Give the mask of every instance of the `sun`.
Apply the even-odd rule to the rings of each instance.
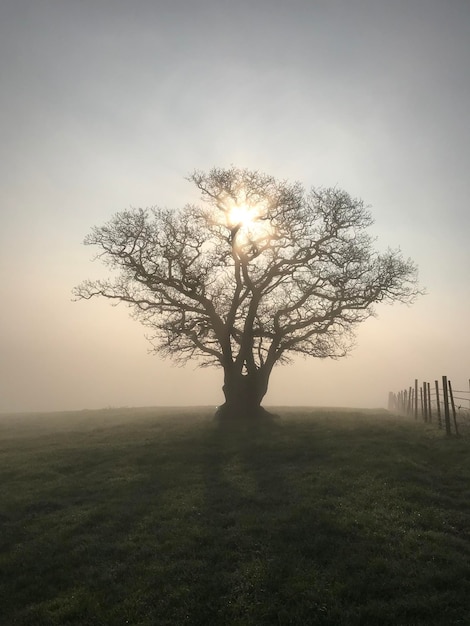
[[[253,228],[258,216],[256,210],[244,204],[236,205],[231,207],[228,215],[229,223],[231,227],[240,226],[245,229],[250,230]]]
[[[266,248],[271,240],[273,229],[272,225],[267,218],[265,206],[261,204],[251,204],[242,202],[232,203],[226,212],[227,225],[232,232],[233,241],[237,247],[251,246],[255,245],[257,249]]]

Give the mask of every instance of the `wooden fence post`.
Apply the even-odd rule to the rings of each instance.
[[[415,379],[414,394],[414,415],[416,421],[418,417],[418,381],[419,380]]]
[[[442,380],[443,391],[444,411],[446,431],[446,435],[449,436],[451,435],[450,418],[449,409],[448,388],[448,384],[447,377],[443,375]]]
[[[428,381],[427,386],[428,406],[428,415],[429,421],[431,424],[432,420],[432,416],[431,399],[430,384]]]
[[[458,436],[459,434],[456,417],[456,411],[453,394],[452,387],[450,379],[448,382],[449,388],[449,392],[451,403],[453,415],[454,424],[456,435]]]
[[[442,421],[440,404],[439,391],[439,385],[437,380],[435,380],[436,398],[437,409],[438,421],[438,426],[441,430],[442,428]]]
[[[427,383],[423,381],[423,388],[422,386],[423,392],[423,401],[424,417],[424,421],[428,423],[428,406],[427,387]]]

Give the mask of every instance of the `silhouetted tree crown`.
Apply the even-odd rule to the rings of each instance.
[[[117,213],[105,226],[94,227],[84,244],[97,246],[100,258],[118,274],[114,280],[85,281],[74,290],[77,298],[88,299],[98,296],[129,304],[138,319],[151,329],[150,341],[156,351],[181,363],[196,358],[201,366],[220,365],[224,371],[224,390],[226,401],[220,412],[234,417],[257,415],[266,391],[273,366],[298,354],[322,358],[344,356],[351,349],[355,326],[374,313],[373,304],[385,301],[411,302],[418,293],[416,266],[397,250],[377,251],[367,230],[373,220],[362,201],[337,188],[313,188],[307,192],[301,184],[281,181],[259,172],[233,167],[229,169],[214,168],[207,173],[196,171],[189,178],[201,192],[202,204],[171,210],[158,208],[128,210]]]

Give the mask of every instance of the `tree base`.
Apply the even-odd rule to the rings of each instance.
[[[218,421],[229,423],[256,423],[272,421],[280,417],[276,414],[271,412],[261,406],[254,407],[250,409],[241,409],[225,403],[217,408],[214,418]]]

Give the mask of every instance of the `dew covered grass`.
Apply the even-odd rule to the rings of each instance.
[[[280,419],[253,427],[221,425],[212,420],[212,409],[122,409],[57,414],[0,416],[0,623],[12,625],[211,625],[438,625],[470,624],[470,437],[446,438],[437,428],[376,411],[331,410],[278,408]]]

